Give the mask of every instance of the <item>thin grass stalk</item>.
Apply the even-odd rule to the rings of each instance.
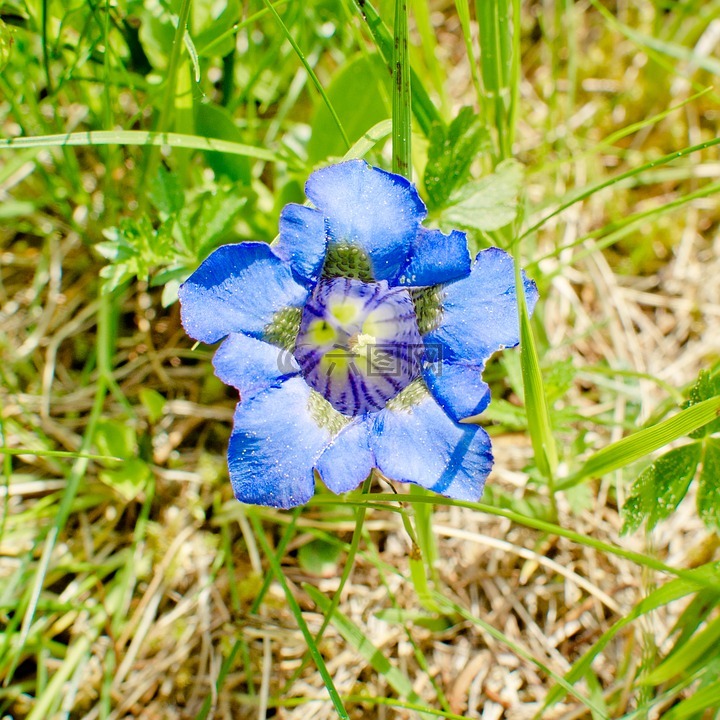
[[[308,648],[318,670],[338,716],[343,720],[349,720],[349,717],[319,649],[304,619],[301,609],[288,584],[279,561],[265,536],[263,527],[258,517],[254,514],[250,514],[249,517],[258,541],[270,565],[271,570],[284,592],[288,606],[307,644]]]
[[[393,155],[392,166],[393,172],[411,179],[411,96],[409,62],[408,33],[408,17],[407,0],[395,0],[395,19],[392,68],[393,66],[393,100],[392,117],[393,121],[392,142]]]

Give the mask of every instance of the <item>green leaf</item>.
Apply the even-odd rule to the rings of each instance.
[[[699,478],[697,501],[697,506],[700,516],[708,527],[720,531],[720,439],[706,438],[705,443],[702,468]]]
[[[477,181],[467,183],[450,197],[448,206],[442,211],[440,218],[447,225],[486,232],[499,229],[511,223],[517,216],[518,195],[523,177],[523,166],[517,161],[510,159],[499,164],[495,172]]]
[[[147,463],[138,458],[130,458],[122,463],[122,466],[116,469],[104,469],[99,474],[100,480],[115,490],[128,502],[137,498],[144,488],[152,473]]]
[[[239,0],[224,0],[220,4],[214,0],[193,0],[192,9],[192,23],[194,44],[200,57],[222,57],[235,50],[235,33],[231,32],[234,25],[239,22],[241,11]]]
[[[161,213],[167,216],[173,215],[180,211],[184,204],[184,196],[182,184],[178,176],[167,169],[160,164],[155,181],[148,193],[149,198],[154,207]]]
[[[135,430],[129,423],[117,420],[102,420],[98,422],[95,437],[95,443],[99,454],[122,458],[133,458],[137,453],[137,438]]]
[[[232,227],[240,212],[247,206],[248,197],[241,188],[233,187],[219,188],[215,191],[202,194],[191,208],[186,208],[179,217],[179,222],[188,246],[198,260],[204,259],[207,254],[219,244],[230,239]]]
[[[341,122],[350,143],[355,143],[364,135],[369,128],[390,117],[391,82],[385,66],[378,54],[361,54],[346,62],[334,76],[326,92],[328,98]],[[311,125],[312,134],[308,144],[309,163],[314,164],[331,156],[342,156],[348,148],[326,104],[318,103]]]
[[[158,392],[150,388],[142,388],[139,393],[141,402],[147,411],[149,421],[153,424],[158,422],[163,416],[166,402],[166,398]]]
[[[701,443],[696,442],[673,449],[663,455],[641,473],[633,484],[630,496],[621,510],[625,521],[622,531],[623,535],[636,530],[646,518],[648,531],[653,529],[659,521],[668,517],[676,508],[685,495],[690,483],[696,472],[701,455]]]
[[[212,103],[196,103],[195,128],[198,135],[203,137],[232,142],[241,143],[243,139],[242,133],[235,123],[231,115],[225,108]],[[249,159],[245,157],[206,150],[204,153],[208,164],[217,175],[225,176],[234,181],[249,185],[251,180]]]
[[[431,130],[427,164],[424,176],[424,183],[431,209],[444,206],[455,188],[464,182],[468,175],[471,163],[481,149],[489,146],[489,135],[472,107],[463,107],[447,129],[443,124],[435,124]]]
[[[720,396],[720,372],[713,375],[706,370],[702,370],[699,375],[696,383],[691,389],[689,393],[689,398],[684,407],[690,407],[705,400],[715,397]],[[720,417],[712,422],[700,428],[692,433],[690,437],[697,438],[701,438],[714,433],[720,432]]]
[[[319,539],[315,539],[302,546],[298,552],[298,560],[301,568],[311,574],[323,577],[330,577],[337,574],[339,559],[342,552],[342,546],[338,543],[332,543]]]

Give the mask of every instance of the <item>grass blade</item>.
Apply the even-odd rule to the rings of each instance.
[[[305,621],[298,603],[289,587],[281,566],[266,538],[260,521],[253,513],[249,516],[259,543],[263,550],[272,570],[285,595],[288,605],[307,644],[310,653],[322,678],[333,705],[339,717],[345,720],[350,720],[328,670],[319,648],[315,642]]]
[[[557,490],[565,490],[578,484],[588,477],[599,476],[628,465],[675,440],[685,436],[713,420],[720,415],[720,397],[714,397],[692,406],[657,424],[639,431],[602,449],[591,456],[578,471],[558,484]]]
[[[411,103],[408,40],[408,17],[407,0],[395,0],[395,18],[393,56],[393,100],[392,123],[393,132],[392,136],[393,156],[392,166],[393,172],[411,179]]]
[[[558,462],[557,453],[542,377],[537,349],[530,321],[524,290],[524,285],[520,268],[519,244],[515,244],[516,295],[518,300],[518,307],[520,331],[520,351],[526,411],[528,416],[528,426],[538,468],[548,481],[552,504],[554,502],[554,477]]]
[[[170,132],[124,131],[95,131],[0,139],[0,149],[16,149],[76,146],[126,145],[143,146],[166,146],[176,148],[214,151],[245,156],[272,162],[288,162],[289,158],[283,157],[271,151],[262,148],[229,141]]]
[[[388,30],[380,16],[370,2],[353,0],[362,16],[383,59],[387,64],[392,70],[393,44],[393,37]],[[425,136],[429,136],[433,124],[443,122],[440,114],[425,90],[422,83],[415,72],[410,67],[410,74],[412,86],[412,110],[419,127]]]

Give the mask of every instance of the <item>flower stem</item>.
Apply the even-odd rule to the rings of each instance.
[[[408,45],[408,15],[407,0],[396,0],[395,8],[394,38],[392,68],[393,73],[392,147],[393,155],[393,172],[411,179],[411,108],[410,71]]]

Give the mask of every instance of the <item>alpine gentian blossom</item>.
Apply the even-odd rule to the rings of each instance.
[[[243,502],[287,508],[307,502],[313,494],[315,470],[328,488],[338,494],[356,488],[375,467],[388,478],[418,485],[456,499],[478,501],[493,461],[489,437],[482,427],[459,422],[484,410],[491,398],[481,373],[494,351],[519,344],[513,259],[497,247],[482,251],[471,261],[464,232],[426,229],[421,223],[428,213],[414,186],[407,179],[354,160],[317,170],[308,179],[305,192],[314,207],[289,204],[281,211],[279,239],[271,246],[258,241],[223,246],[213,252],[179,289],[183,324],[190,337],[209,344],[225,338],[213,358],[217,377],[240,391],[228,453],[229,472],[235,496]],[[523,276],[527,303],[531,312],[538,298],[535,284]]]

